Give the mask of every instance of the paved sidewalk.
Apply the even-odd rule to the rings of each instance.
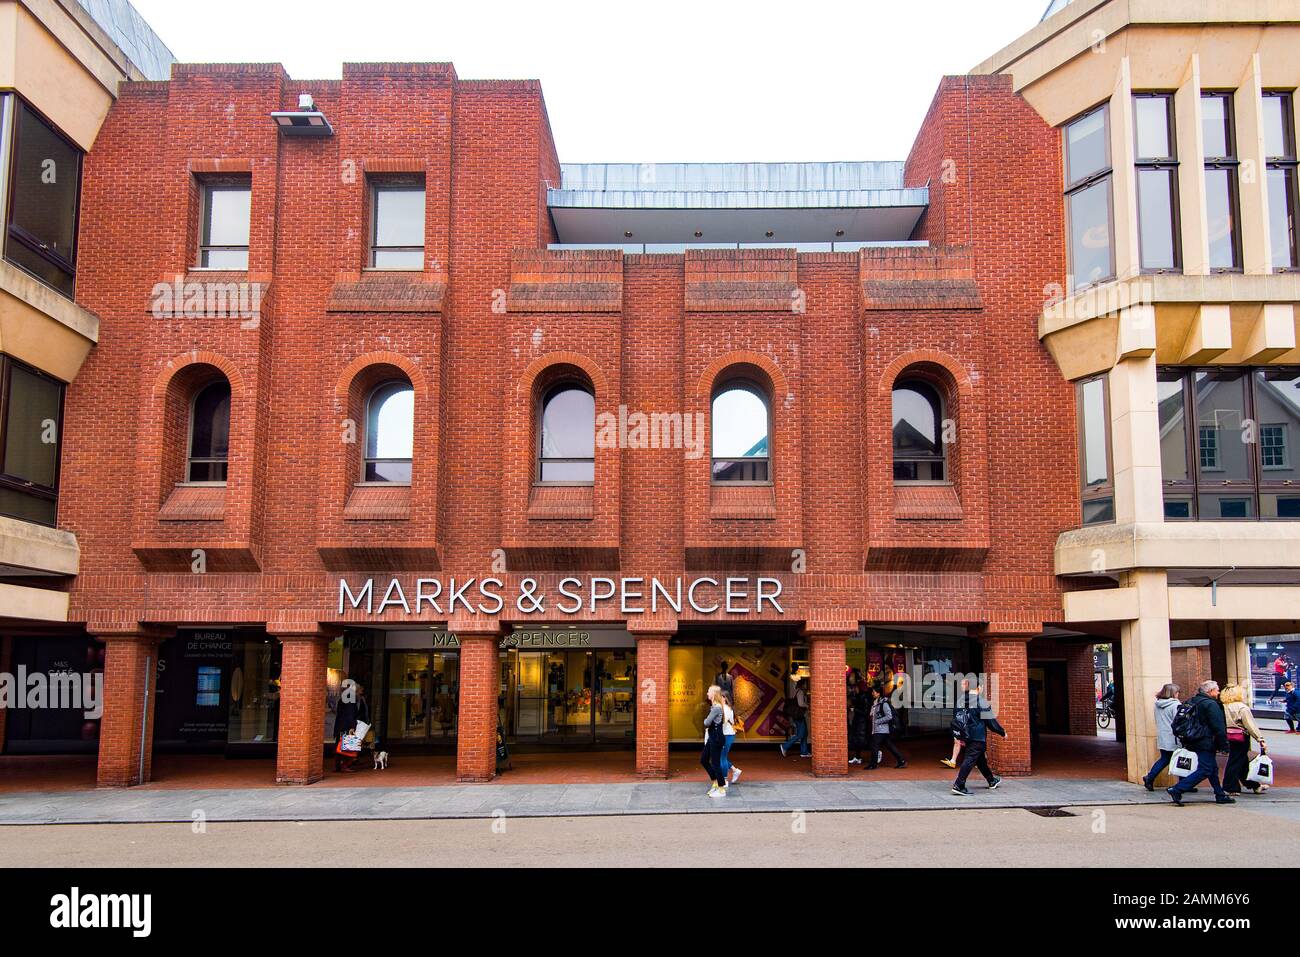
[[[507,785],[503,784],[409,787],[148,790],[140,789],[27,793],[0,795],[0,825],[191,822],[199,811],[209,822],[450,819],[485,818],[501,813],[511,817],[553,817],[673,814],[687,812],[724,813],[815,811],[871,811],[1169,804],[1167,796],[1116,780],[1027,778],[1007,780],[993,793],[980,781],[971,783],[973,797],[952,796],[947,782],[925,781],[864,782],[810,781],[741,782],[724,798],[712,799],[701,782],[663,782]],[[1300,788],[1276,788],[1259,797],[1244,795],[1238,799],[1243,806],[1300,803]],[[1207,791],[1186,798],[1189,805],[1213,801]]]

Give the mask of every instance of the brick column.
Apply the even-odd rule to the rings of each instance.
[[[1016,634],[986,634],[981,637],[984,658],[983,671],[990,676],[996,675],[997,700],[993,702],[997,710],[996,718],[1008,734],[1006,738],[990,733],[988,737],[988,754],[990,763],[997,773],[1004,776],[1023,776],[1031,773],[1027,645],[1032,635]],[[990,687],[985,689],[987,695],[993,693]]]
[[[136,624],[105,628],[88,628],[92,636],[105,643],[104,697],[99,740],[97,785],[101,787],[127,787],[147,783],[151,778],[153,743],[153,724],[159,642],[165,637],[160,631]]]
[[[665,779],[669,777],[669,710],[670,678],[668,665],[670,640],[677,627],[675,621],[647,621],[632,619],[626,625],[635,638],[637,654],[636,669],[637,681],[636,696],[636,773],[643,778]]]
[[[1064,644],[1067,655],[1068,722],[1069,734],[1095,736],[1097,730],[1093,646],[1088,644]]]
[[[839,778],[848,775],[847,700],[845,677],[846,657],[846,641],[858,634],[857,622],[809,621],[803,631],[810,644],[811,708],[809,733],[811,739],[813,772],[817,777]]]
[[[324,727],[327,687],[328,645],[336,633],[317,624],[269,622],[266,631],[281,642],[282,655],[279,723],[277,731],[276,780],[278,784],[309,785],[324,777]]]
[[[12,658],[12,639],[10,635],[5,635],[0,638],[0,673],[13,674],[14,670]],[[0,754],[4,754],[6,739],[6,721],[7,709],[0,707]]]
[[[459,782],[474,783],[489,782],[496,776],[496,752],[498,720],[499,659],[501,628],[494,619],[449,622],[448,631],[458,636],[460,643],[458,731],[457,748],[457,778]]]

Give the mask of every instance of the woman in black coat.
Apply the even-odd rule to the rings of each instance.
[[[849,731],[850,764],[863,764],[862,752],[867,746],[870,738],[869,723],[870,702],[867,695],[860,684],[854,691],[850,698],[851,713]]]

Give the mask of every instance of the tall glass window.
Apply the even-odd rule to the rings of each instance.
[[[1184,371],[1176,369],[1160,369],[1158,373],[1157,392],[1160,448],[1164,491],[1164,516],[1168,520],[1189,519],[1195,516],[1193,477],[1188,468],[1188,430],[1185,395]]]
[[[1084,525],[1113,522],[1115,518],[1110,446],[1110,430],[1107,388],[1107,377],[1103,375],[1081,381],[1077,387],[1078,422],[1082,511],[1082,521]]]
[[[1253,375],[1253,394],[1254,412],[1258,425],[1259,476],[1259,515],[1265,519],[1281,518],[1286,519],[1300,518],[1300,472],[1297,468],[1295,443],[1300,437],[1300,370],[1280,368],[1256,369]]]
[[[371,249],[370,264],[371,268],[402,270],[422,270],[424,266],[425,222],[425,191],[423,183],[399,181],[379,181],[371,185]]]
[[[1265,92],[1263,97],[1267,192],[1272,267],[1276,270],[1293,269],[1300,263],[1300,254],[1297,249],[1296,215],[1297,207],[1297,157],[1293,97],[1290,92]]]
[[[905,380],[895,386],[892,397],[893,469],[895,483],[911,483],[944,481],[946,477],[946,447],[943,441],[943,407],[940,395],[930,384],[916,380]]]
[[[251,202],[251,182],[245,178],[205,180],[201,185],[202,202],[198,266],[205,268],[241,271],[248,269]]]
[[[1177,158],[1173,118],[1173,95],[1166,93],[1143,93],[1134,96],[1135,147],[1140,257],[1140,265],[1145,272],[1175,271],[1181,266],[1178,225]]]
[[[716,390],[713,400],[711,424],[712,440],[712,481],[716,483],[766,483],[770,481],[770,419],[767,395],[759,386],[749,382],[733,381]]]
[[[1063,129],[1066,186],[1065,197],[1068,226],[1070,286],[1075,289],[1114,277],[1112,194],[1108,105],[1103,105],[1065,125]]]
[[[584,386],[576,383],[563,383],[547,392],[542,404],[539,447],[538,478],[540,482],[563,484],[583,484],[594,482],[595,416],[594,394]]]
[[[380,385],[372,391],[367,403],[365,456],[362,481],[388,483],[409,484],[412,476],[414,425],[414,390],[408,381],[394,380]]]
[[[77,223],[82,161],[82,152],[22,100],[15,96],[9,98],[10,129],[3,131],[12,137],[9,145],[12,157],[9,173],[9,204],[4,251],[5,258],[68,297],[74,294]]]
[[[1225,92],[1209,92],[1202,95],[1202,128],[1203,132],[1210,266],[1214,270],[1234,270],[1240,267],[1239,204],[1237,173],[1239,164],[1236,152],[1232,94]]]
[[[198,392],[192,403],[187,480],[191,482],[227,482],[228,473],[229,439],[230,432],[231,388],[227,381],[221,380],[205,387]]]
[[[3,432],[0,448],[0,514],[53,526],[56,520],[57,490],[61,443],[61,419],[64,390],[63,383],[6,356],[0,358],[0,375],[3,387],[0,422]]]

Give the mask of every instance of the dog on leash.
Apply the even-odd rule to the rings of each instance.
[[[373,749],[374,763],[374,770],[387,770],[389,753],[385,750],[380,750],[377,742]]]

